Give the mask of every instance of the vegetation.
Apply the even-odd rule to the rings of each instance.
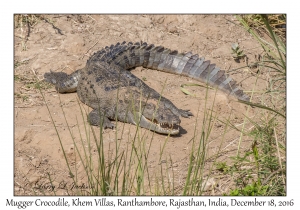
[[[247,16],[237,16],[237,18],[245,28],[261,45],[264,50],[264,54],[258,66],[260,72],[267,73],[269,78],[269,85],[267,90],[260,98],[261,106],[252,105],[261,109],[258,117],[259,121],[254,121],[246,117],[254,128],[247,134],[253,141],[251,150],[242,155],[238,153],[236,157],[232,157],[234,161],[233,166],[220,167],[235,176],[236,184],[236,188],[231,191],[229,195],[286,195],[286,145],[286,132],[285,128],[286,124],[285,118],[286,112],[286,55],[285,34],[276,27],[279,25],[285,25],[285,15],[251,15]],[[265,38],[256,33],[257,30],[261,32],[260,34],[266,33]],[[273,21],[278,20],[278,25]],[[279,137],[278,133],[282,134]],[[242,166],[249,166],[246,168]]]
[[[232,54],[233,58],[237,61],[240,61],[238,60],[245,57],[245,53],[244,55],[243,50],[242,51],[237,43],[233,43],[231,48],[232,50]]]

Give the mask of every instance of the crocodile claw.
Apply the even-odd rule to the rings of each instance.
[[[189,110],[185,110],[179,109],[180,113],[182,117],[189,118],[190,116],[194,116]]]

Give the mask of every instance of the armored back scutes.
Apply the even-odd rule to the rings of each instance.
[[[125,69],[129,69],[134,67],[141,66],[174,74],[183,75],[208,84],[217,88],[243,101],[249,101],[250,97],[244,93],[233,79],[226,74],[224,70],[220,70],[215,64],[211,64],[209,60],[205,60],[204,58],[190,52],[184,53],[178,53],[178,51],[173,51],[167,48],[160,46],[149,45],[145,42],[138,42],[134,44],[132,42],[124,43],[108,46],[97,52],[87,61],[87,65],[92,62],[100,61],[101,62],[106,62],[110,64],[115,64]]]

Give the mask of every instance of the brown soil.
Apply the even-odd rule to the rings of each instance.
[[[261,49],[254,39],[240,26],[233,16],[229,15],[48,15],[43,17],[49,21],[45,21],[40,18],[29,30],[27,26],[15,26],[15,74],[17,78],[15,82],[15,133],[14,164],[15,195],[34,195],[33,186],[42,186],[49,182],[48,172],[56,185],[63,182],[68,186],[72,185],[61,147],[46,106],[40,93],[34,86],[35,76],[41,81],[45,72],[54,71],[62,71],[70,73],[84,66],[86,61],[92,53],[106,46],[124,41],[144,41],[179,51],[191,51],[205,57],[226,71],[245,66],[243,59],[240,63],[235,62],[231,54],[231,43],[238,43],[251,62],[255,61],[255,55],[261,53]],[[217,93],[214,101],[214,90],[209,92],[206,100],[206,87],[188,87],[189,91],[197,96],[185,95],[180,88],[180,84],[195,83],[201,83],[185,77],[138,67],[131,71],[160,93],[165,85],[163,95],[181,109],[189,109],[195,116],[188,119],[182,118],[180,135],[168,138],[161,161],[159,153],[164,144],[167,137],[144,129],[139,130],[150,140],[153,136],[148,162],[150,178],[155,180],[155,176],[160,173],[160,164],[164,164],[166,160],[172,159],[174,174],[174,180],[179,194],[186,177],[196,122],[197,126],[196,138],[200,136],[201,126],[205,114],[214,102],[214,112],[218,118],[224,120],[230,118],[231,123],[241,128],[245,115],[251,116],[255,115],[255,109],[228,99],[223,93]],[[87,183],[87,179],[79,159],[75,154],[74,144],[64,118],[63,109],[69,126],[76,143],[81,144],[79,129],[83,132],[85,119],[82,119],[76,93],[64,94],[58,94],[53,87],[43,92],[64,147],[72,169],[77,165],[78,171],[78,180],[82,183]],[[103,132],[104,145],[109,155],[114,149],[116,131],[121,149],[126,149],[127,145],[131,143],[136,130],[135,126],[127,124],[119,123],[117,131],[108,129]],[[240,133],[232,129],[225,135],[220,155],[216,161],[221,162],[230,162],[230,156],[236,154]],[[233,78],[239,81],[244,90],[249,91],[253,88],[263,90],[267,84],[263,81],[259,81],[255,87],[256,77],[251,74],[253,70],[245,67],[231,73]],[[213,125],[207,150],[208,157],[216,153],[219,147],[225,125],[218,121]],[[228,192],[231,186],[230,177],[214,179],[214,190],[208,189],[207,194],[213,195]],[[251,142],[244,138],[241,144],[242,151],[250,149]],[[64,188],[58,190],[55,194],[60,195],[72,194],[72,190]],[[208,159],[207,167],[211,166],[212,159]],[[50,190],[45,190],[45,194],[54,194]],[[95,145],[91,154],[96,156]],[[87,106],[80,104],[84,109],[89,110]],[[37,194],[43,194],[41,190],[37,190]],[[99,128],[95,127],[95,131],[99,133]],[[146,141],[146,148],[151,143]],[[123,138],[120,134],[124,128]]]

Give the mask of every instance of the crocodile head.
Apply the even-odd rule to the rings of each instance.
[[[134,111],[134,112],[138,118],[136,117],[131,118],[131,123],[135,124],[139,124],[139,126],[156,132],[158,133],[165,134],[175,135],[179,133],[179,125],[181,121],[177,115],[171,112],[171,110],[167,108],[161,106],[157,108],[154,104],[150,103],[147,103],[143,108],[142,106],[142,111]]]

